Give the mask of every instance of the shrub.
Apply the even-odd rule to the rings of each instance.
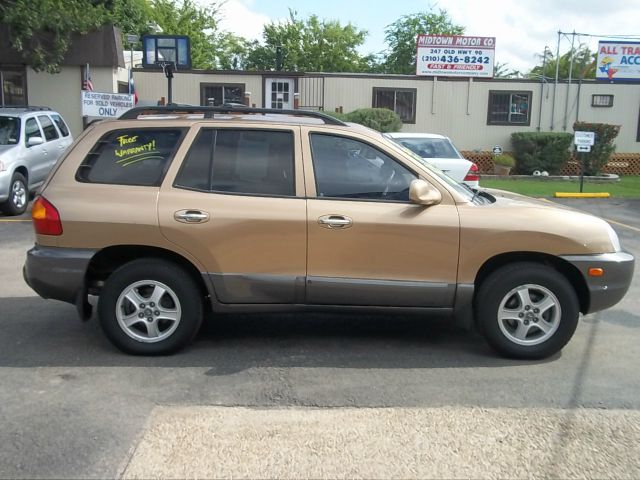
[[[575,122],[573,126],[574,131],[584,131],[595,132],[595,143],[591,148],[591,152],[585,154],[585,175],[598,175],[602,169],[608,162],[611,156],[615,151],[616,147],[613,141],[617,136],[620,130],[620,126],[600,123]]]
[[[502,154],[493,157],[493,162],[495,165],[499,165],[507,167],[514,167],[515,163],[515,162],[514,158],[510,155],[506,154]]]
[[[399,131],[402,127],[402,122],[399,116],[394,112],[388,109],[382,108],[363,108],[344,114],[329,112],[325,112],[341,120],[349,122],[358,123],[383,133]]]
[[[572,143],[573,137],[570,133],[550,132],[516,132],[511,135],[512,142],[515,151],[516,167],[517,173],[524,174],[532,174],[534,170],[546,171],[552,174],[558,174],[571,155],[569,149]]]

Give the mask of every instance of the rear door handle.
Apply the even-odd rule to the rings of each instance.
[[[342,229],[352,227],[353,223],[352,219],[348,217],[343,215],[338,215],[332,214],[330,215],[325,215],[318,218],[318,222],[322,227],[332,229]]]
[[[198,210],[181,210],[174,213],[174,219],[180,222],[185,223],[203,223],[209,221],[209,214],[205,212]]]

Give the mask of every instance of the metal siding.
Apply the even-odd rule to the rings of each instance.
[[[373,87],[417,88],[416,124],[404,124],[402,131],[438,133],[450,136],[460,150],[490,150],[492,146],[499,144],[507,150],[511,148],[510,133],[521,131],[537,131],[541,96],[543,101],[541,131],[551,131],[551,113],[555,89],[556,93],[553,131],[563,132],[567,84],[559,83],[556,90],[552,82],[543,86],[538,82],[484,81],[471,81],[469,95],[469,114],[467,114],[467,94],[470,83],[463,81],[449,81],[442,79],[435,81],[435,104],[431,104],[433,79],[422,79],[356,78],[332,76],[325,79],[325,107],[329,112],[342,105],[344,112],[371,107]],[[640,152],[640,145],[636,140],[640,102],[640,90],[637,85],[587,83],[581,86],[579,112],[580,120],[594,122],[622,125],[621,133],[616,140],[617,152]],[[519,91],[532,91],[532,99],[530,107],[531,117],[529,126],[509,126],[487,125],[487,110],[490,90]],[[577,84],[571,84],[566,126],[566,131],[572,134],[576,113]],[[614,106],[609,108],[591,107],[591,95],[595,94],[614,94]]]
[[[245,92],[251,92],[251,103],[258,107],[262,107],[262,75],[242,75],[187,73],[183,73],[179,71],[174,74],[173,83],[173,102],[195,105],[200,105],[200,83],[240,83],[245,84]],[[138,96],[141,102],[154,104],[162,97],[167,97],[167,79],[161,71],[150,71],[146,72],[134,71],[134,79]]]

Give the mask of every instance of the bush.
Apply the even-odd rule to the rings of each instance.
[[[571,155],[569,149],[573,141],[573,137],[570,133],[548,132],[516,132],[511,135],[512,142],[515,151],[516,167],[516,173],[531,175],[535,170],[550,172],[549,174],[558,174],[569,159]]]
[[[363,108],[344,114],[329,112],[325,112],[341,120],[361,124],[368,127],[383,133],[400,131],[402,127],[402,122],[399,116],[394,112],[388,109],[380,108]]]
[[[573,126],[574,131],[584,131],[595,132],[595,143],[591,148],[591,152],[585,154],[585,175],[598,175],[602,169],[608,162],[611,156],[615,151],[616,147],[613,141],[617,136],[620,130],[620,126],[598,123],[575,122]]]
[[[507,167],[514,167],[515,163],[515,162],[514,158],[510,155],[506,154],[502,154],[493,157],[493,162],[495,165],[499,165]]]

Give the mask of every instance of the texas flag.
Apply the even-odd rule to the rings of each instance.
[[[137,105],[138,101],[138,97],[134,82],[133,72],[131,72],[129,78],[129,93],[134,95],[134,104]]]

